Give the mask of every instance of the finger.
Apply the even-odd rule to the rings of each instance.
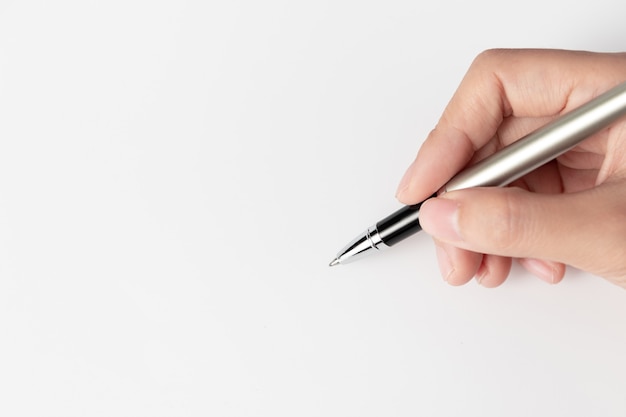
[[[517,188],[476,188],[451,192],[425,202],[421,209],[420,223],[425,231],[441,241],[474,252],[521,258],[533,258],[554,261],[575,266],[581,269],[604,276],[626,274],[626,181],[608,183],[582,192],[556,195],[531,193]]]
[[[416,204],[437,190],[472,159],[473,154],[493,138],[505,117],[511,116],[524,118],[554,116],[577,106],[622,80],[626,62],[623,57],[618,60],[608,54],[547,50],[492,50],[480,54],[474,61],[448,105],[435,129],[430,133],[399,185],[396,197],[405,204]],[[609,69],[597,78],[587,76],[589,72],[598,74],[598,66]]]
[[[550,284],[555,284],[559,282],[563,279],[565,272],[565,266],[563,263],[545,260],[530,258],[521,258],[517,260],[525,269],[542,280]]]
[[[510,257],[505,257],[494,255],[483,255],[482,262],[475,276],[478,283],[482,286],[489,288],[495,288],[502,284],[508,276],[511,268],[512,260]]]
[[[482,261],[482,254],[464,250],[449,244],[435,240],[435,245],[440,271],[443,278],[448,284],[455,286],[463,285],[470,281],[475,276]]]

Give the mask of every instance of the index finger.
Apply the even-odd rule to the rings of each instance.
[[[603,85],[614,83],[611,74],[603,73],[597,69],[609,66],[610,54],[556,50],[489,50],[480,54],[473,62],[436,126],[424,142],[398,189],[397,198],[405,204],[415,204],[430,196],[467,165],[474,153],[498,135],[498,130],[506,118],[541,118],[557,116],[596,95],[603,90]]]

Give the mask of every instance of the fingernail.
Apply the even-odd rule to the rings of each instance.
[[[444,248],[437,244],[435,246],[438,263],[442,276],[445,282],[448,282],[448,279],[453,272],[454,272],[454,268],[451,262],[448,254]]]
[[[486,276],[488,271],[486,267],[484,266],[484,262],[479,268],[477,272],[476,271],[475,279],[478,284],[482,286],[482,282],[483,280]]]
[[[423,229],[428,233],[438,239],[445,241],[453,242],[462,240],[461,235],[459,232],[458,217],[459,204],[456,201],[445,198],[432,198],[424,203],[420,210],[420,223]]]
[[[549,264],[538,259],[525,258],[520,260],[520,261],[525,268],[538,277],[542,280],[550,284],[554,284],[556,277],[554,268]]]
[[[407,169],[402,178],[398,186],[396,193],[396,197],[399,198],[404,191],[409,188],[410,183],[413,176],[413,170],[415,162],[413,162]]]

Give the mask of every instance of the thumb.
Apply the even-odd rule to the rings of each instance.
[[[537,258],[565,263],[586,271],[609,278],[626,287],[626,183],[615,182],[580,192],[564,194],[539,194],[516,188],[475,188],[450,192],[425,202],[420,209],[420,222],[424,230],[439,240],[473,252],[521,258]]]

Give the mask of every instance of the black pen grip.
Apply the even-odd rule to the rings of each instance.
[[[392,246],[410,236],[422,230],[419,220],[420,209],[423,202],[417,204],[405,206],[378,222],[376,226],[380,237],[387,246]],[[430,197],[436,197],[435,193]]]

